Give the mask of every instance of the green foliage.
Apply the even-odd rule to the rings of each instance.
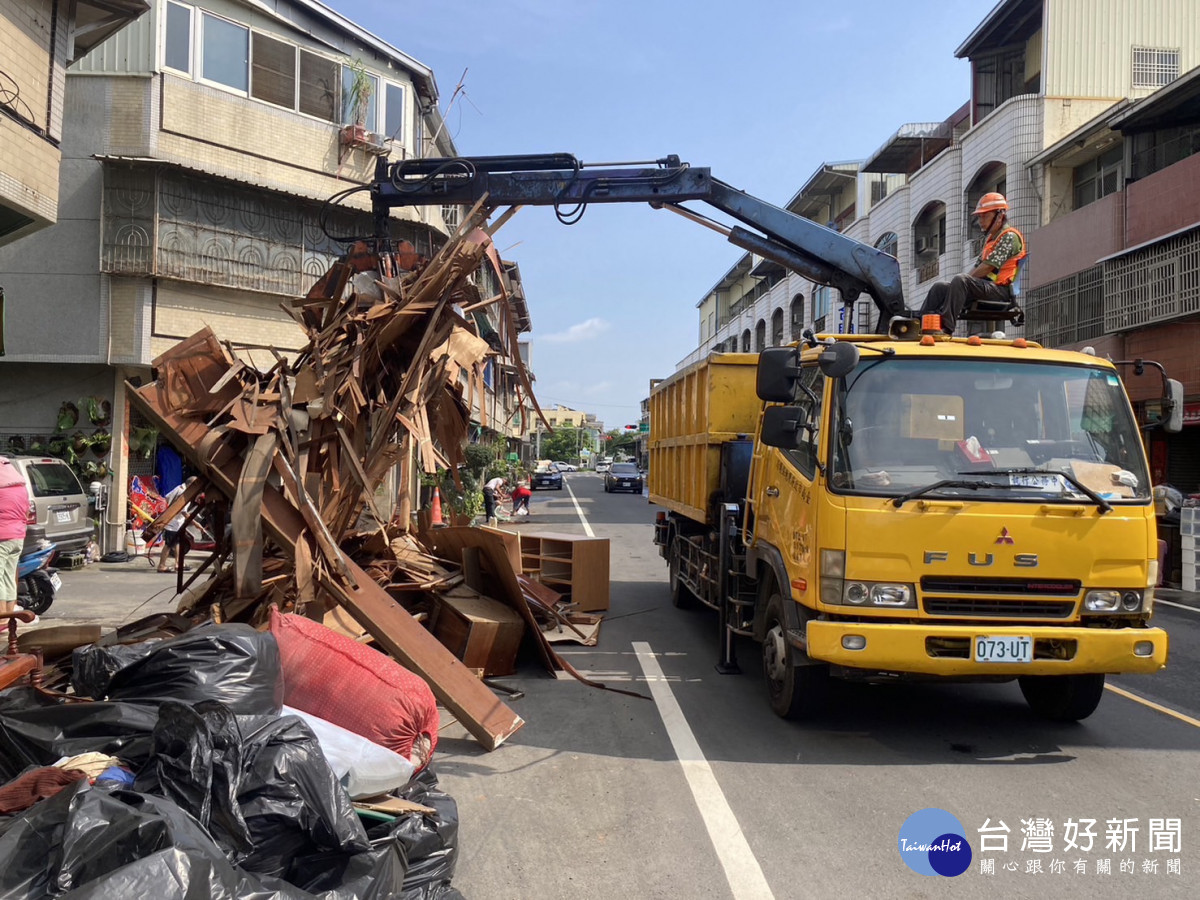
[[[444,510],[451,510],[456,513],[474,518],[482,512],[483,500],[478,478],[466,468],[459,470],[462,490],[456,485],[448,470],[440,469],[434,474],[420,473],[420,483],[426,487],[437,487]]]
[[[464,448],[464,458],[466,467],[478,478],[492,462],[496,460],[498,455],[496,451],[495,445],[486,443],[471,443]]]
[[[593,449],[593,443],[591,434],[570,424],[565,424],[558,427],[552,435],[542,435],[540,458],[558,461],[573,461],[579,459],[581,449]]]
[[[484,473],[483,479],[485,482],[496,477],[501,477],[507,479],[511,479],[513,472],[513,466],[505,460],[496,459],[489,463]]]

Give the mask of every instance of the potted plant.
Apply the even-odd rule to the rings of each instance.
[[[61,405],[57,415],[56,426],[56,431],[63,432],[73,427],[77,424],[79,417],[79,410],[75,403],[68,401],[64,401]]]
[[[94,432],[90,440],[90,446],[93,452],[99,456],[103,456],[108,453],[111,445],[111,434],[105,429],[101,428]]]
[[[366,119],[374,86],[373,80],[360,59],[355,59],[350,66],[352,77],[348,90],[347,107],[352,121],[343,128],[343,136],[347,144],[369,143]]]

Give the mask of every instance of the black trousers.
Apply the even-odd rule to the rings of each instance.
[[[947,282],[939,282],[932,286],[920,311],[921,315],[930,314],[942,315],[943,329],[947,334],[953,334],[958,318],[970,301],[986,301],[1012,303],[1013,299],[1010,287],[998,285],[990,280],[977,278],[961,273]]]
[[[484,487],[482,491],[483,494],[485,518],[494,518],[496,513],[496,499],[494,491],[490,488]]]

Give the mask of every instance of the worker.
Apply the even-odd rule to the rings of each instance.
[[[163,542],[157,566],[157,572],[186,571],[184,561],[191,544],[185,525],[193,504],[189,503],[183,507],[179,511],[168,523],[163,532]],[[197,480],[196,476],[192,476],[167,494],[165,498],[168,507],[177,499]],[[168,568],[168,561],[173,553],[175,561],[174,569]]]
[[[985,234],[985,242],[974,269],[968,274],[957,275],[947,283],[941,282],[931,286],[921,310],[921,315],[938,314],[942,320],[941,330],[947,334],[953,334],[958,318],[969,305],[981,301],[1004,306],[996,318],[1008,318],[1016,325],[1024,325],[1024,315],[1017,305],[1011,285],[1027,252],[1025,239],[1017,228],[1007,224],[1008,201],[1001,193],[989,192],[982,196],[973,212],[979,227]]]
[[[516,516],[522,509],[527,517],[530,512],[530,500],[532,491],[525,482],[521,482],[511,491],[512,509],[512,515]]]
[[[484,510],[487,525],[494,526],[498,524],[496,513],[497,496],[505,484],[505,479],[500,476],[496,476],[485,483],[482,490],[484,502]]]
[[[18,564],[23,550],[27,527],[27,520],[31,513],[31,504],[24,475],[5,456],[0,456],[0,616],[10,615],[15,609],[18,595]]]

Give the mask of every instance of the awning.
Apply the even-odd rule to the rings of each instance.
[[[1124,249],[1097,260],[1097,264],[1123,257],[1191,232],[1200,229],[1200,220],[1192,224],[1133,246]]]
[[[867,159],[860,169],[864,172],[888,174],[911,174],[919,169],[949,146],[953,140],[952,128],[949,122],[913,123],[904,125]]]

